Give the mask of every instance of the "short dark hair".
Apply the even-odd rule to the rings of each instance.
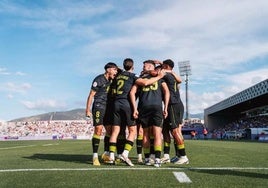
[[[133,66],[134,62],[131,58],[126,58],[125,60],[124,58],[123,65],[123,66],[126,71],[130,70]]]
[[[106,70],[109,68],[118,68],[118,67],[115,63],[111,62],[107,63],[104,67],[105,71]]]
[[[152,60],[147,60],[143,62],[143,64],[148,63],[153,64],[155,67],[155,62]]]
[[[174,62],[170,59],[166,59],[168,60],[164,60],[163,63],[164,64],[165,64],[171,67],[172,69],[174,66]]]

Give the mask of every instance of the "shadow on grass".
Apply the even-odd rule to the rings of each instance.
[[[34,155],[27,157],[23,157],[23,158],[35,160],[44,160],[61,161],[69,162],[80,163],[84,163],[88,164],[92,163],[92,155],[86,155],[68,154],[34,154]]]
[[[191,171],[195,171],[195,172],[211,174],[216,175],[222,175],[237,176],[253,178],[266,179],[268,179],[268,174],[253,172],[249,172],[233,170],[197,170],[191,169]]]

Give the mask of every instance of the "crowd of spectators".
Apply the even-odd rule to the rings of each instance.
[[[212,134],[212,138],[224,138],[226,132],[229,131],[238,131],[242,132],[246,129],[251,128],[268,128],[268,117],[267,115],[265,116],[246,117],[244,117],[232,122],[225,125],[224,127],[212,130],[210,130],[210,134]]]
[[[91,138],[94,131],[93,125],[92,125],[91,121],[81,120],[75,120],[71,121],[45,121],[23,122],[11,122],[1,123],[0,130],[0,137],[41,137],[48,136],[46,137],[58,136],[62,138],[79,137],[87,138]],[[268,116],[258,116],[256,117],[246,118],[242,118],[236,121],[229,123],[223,127],[218,129],[208,130],[208,138],[222,139],[227,131],[240,131],[244,130],[248,128],[268,128]],[[192,120],[184,123],[184,129],[188,129],[200,127],[205,127],[201,120]],[[104,129],[103,134],[104,136]]]
[[[93,131],[93,127],[90,121],[83,120],[79,121],[80,120],[77,120],[73,121],[46,121],[24,122],[8,122],[4,124],[2,124],[0,128],[1,136],[0,134],[1,137],[10,136],[15,137],[13,136],[22,137],[37,137],[50,136],[57,135],[62,137],[66,137],[81,136],[86,137],[91,135]]]
[[[81,120],[71,120],[69,121],[36,121],[30,122],[32,121],[24,122],[5,122],[0,124],[0,137],[3,138],[26,138],[26,137],[30,138],[37,137],[42,138],[46,137],[51,138],[55,137],[60,139],[62,138],[66,138],[81,137],[91,139],[94,131],[93,125],[92,125],[91,121]],[[192,119],[185,122],[185,127],[189,128],[197,126],[192,124],[203,125],[201,120],[197,119]],[[104,136],[104,129],[103,134]]]

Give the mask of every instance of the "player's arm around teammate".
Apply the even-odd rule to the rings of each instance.
[[[134,110],[133,117],[138,118],[142,125],[143,129],[143,145],[146,165],[151,165],[151,162],[149,158],[150,154],[153,154],[150,148],[153,147],[155,156],[154,166],[159,167],[160,165],[160,159],[162,146],[162,126],[163,120],[167,115],[167,109],[169,98],[169,91],[167,86],[165,82],[161,79],[163,75],[153,76],[147,73],[151,71],[155,70],[155,64],[152,60],[148,60],[144,62],[143,71],[148,74],[145,74],[137,80],[131,90],[131,99]],[[137,110],[135,99],[135,94],[138,93],[139,101],[139,106]],[[164,109],[162,107],[162,103],[163,99],[165,104]],[[152,137],[154,138],[153,142],[149,139]],[[153,81],[151,83],[147,81]],[[163,96],[164,93],[167,96]]]

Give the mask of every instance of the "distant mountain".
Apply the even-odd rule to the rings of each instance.
[[[74,110],[67,111],[55,112],[51,112],[37,115],[33,116],[20,118],[11,120],[10,122],[29,121],[46,121],[51,120],[49,121],[56,120],[84,120],[86,119],[85,114],[85,109],[72,109]],[[196,118],[203,119],[203,113],[198,113],[200,114],[189,114],[189,117],[192,118]]]
[[[84,120],[86,119],[85,114],[85,109],[75,109],[73,110],[67,111],[55,112],[51,112],[37,115],[33,116],[20,118],[12,120],[11,121],[11,122],[20,121],[36,121],[61,120]]]

